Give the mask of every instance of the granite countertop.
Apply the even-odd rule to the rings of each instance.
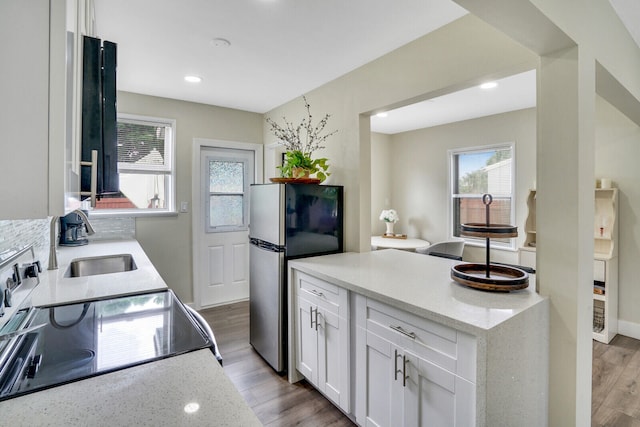
[[[450,277],[451,267],[460,262],[400,250],[389,249],[362,253],[346,253],[293,260],[289,262],[289,267],[309,274],[355,292],[415,314],[476,335],[482,335],[498,325],[537,304],[542,303],[545,299],[535,292],[535,276],[529,275],[529,288],[508,293],[484,291],[470,288],[454,282]]]
[[[0,412],[5,420],[13,425],[64,426],[157,426],[161,425],[174,426],[186,425],[193,426],[260,426],[261,424],[226,375],[210,351],[206,349],[124,370],[114,372],[0,402]],[[186,411],[197,404],[200,408],[191,414]]]
[[[132,294],[148,291],[167,289],[167,285],[161,277],[149,259],[140,245],[136,240],[116,240],[112,241],[92,241],[88,245],[72,247],[57,247],[59,268],[55,270],[46,270],[47,265],[43,263],[43,271],[40,275],[40,283],[31,294],[31,305],[38,306],[80,301],[108,297]],[[132,271],[81,277],[68,277],[69,265],[73,259],[115,254],[131,254],[138,269]]]
[[[173,425],[259,426],[260,422],[226,375],[210,350],[204,349],[89,378],[0,402],[0,412],[5,420],[17,425],[82,426],[88,425],[97,426],[130,425],[143,426]],[[58,270],[43,270],[38,286],[31,292],[28,302],[32,307],[105,298],[166,289],[167,285],[161,277],[137,241],[133,240],[94,241],[84,246],[58,248]],[[132,271],[74,278],[68,277],[69,264],[73,259],[114,254],[131,254],[138,268]],[[185,405],[196,402],[200,407],[195,413],[186,413]]]

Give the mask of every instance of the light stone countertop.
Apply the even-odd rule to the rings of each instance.
[[[392,249],[360,253],[346,253],[299,259],[288,262],[290,267],[335,284],[344,288],[415,314],[475,335],[483,335],[492,328],[546,300],[535,292],[535,276],[529,275],[529,288],[508,293],[498,292],[489,292],[470,288],[454,282],[450,277],[450,267],[460,262],[442,258]]]
[[[80,301],[132,294],[149,291],[166,289],[167,285],[157,271],[138,242],[134,240],[116,240],[112,241],[92,241],[87,245],[72,247],[57,247],[59,268],[55,270],[46,270],[47,264],[43,262],[43,271],[40,275],[40,283],[31,294],[31,305],[38,306]],[[73,278],[68,276],[69,263],[74,259],[115,254],[131,254],[138,269],[131,271]]]
[[[261,424],[224,372],[210,351],[206,349],[128,369],[118,371],[0,402],[0,412],[4,420],[11,425],[50,426],[201,426],[260,426]],[[185,406],[197,403],[200,409],[193,413],[185,413]]]
[[[218,426],[257,426],[261,425],[253,412],[228,378],[210,350],[205,349],[74,382],[0,402],[0,412],[5,420],[10,420],[12,425],[85,426],[157,426],[161,425]],[[136,240],[116,240],[112,241],[93,241],[83,246],[58,248],[59,269],[48,271],[44,262],[39,285],[32,291],[28,299],[29,305],[38,306],[105,298],[166,289],[166,284]],[[131,254],[138,268],[132,271],[74,278],[67,277],[69,265],[72,259],[113,254]],[[189,415],[184,410],[185,404],[197,402],[201,409]]]

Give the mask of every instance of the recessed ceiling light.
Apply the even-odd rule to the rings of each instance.
[[[184,412],[190,414],[194,413],[198,411],[200,406],[197,402],[189,402],[191,403],[187,403],[184,408]]]
[[[482,89],[492,89],[498,86],[498,83],[496,82],[486,82],[488,83],[481,84],[480,87]]]
[[[231,44],[229,40],[222,38],[215,38],[210,42],[216,47],[222,48],[225,47],[229,47],[230,45]]]
[[[386,112],[381,112],[376,114],[376,117],[383,118],[387,117],[388,115],[388,113]]]
[[[188,75],[184,77],[184,80],[191,83],[200,83],[202,80],[202,78],[198,76],[192,75]]]

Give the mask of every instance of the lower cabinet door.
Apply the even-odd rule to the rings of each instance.
[[[404,392],[404,402],[405,426],[438,427],[463,427],[475,425],[475,385],[436,365],[407,351],[405,353],[406,386]]]
[[[402,354],[398,352],[398,348],[389,341],[366,330],[365,382],[363,390],[365,394],[364,425],[380,427],[395,427],[404,425],[403,403],[402,362]]]
[[[349,358],[349,350],[348,346],[349,340],[348,326],[344,320],[334,313],[320,309],[318,324],[318,387],[326,396],[346,412],[350,413],[350,387]]]
[[[364,419],[358,421],[367,426],[388,427],[466,427],[475,425],[475,385],[468,381],[416,355],[394,343],[366,330],[365,384],[364,393],[366,394]]]
[[[296,330],[297,337],[296,344],[297,345],[296,352],[297,356],[296,365],[297,370],[309,380],[314,386],[318,387],[318,359],[317,328],[318,316],[317,307],[303,298],[298,298]]]

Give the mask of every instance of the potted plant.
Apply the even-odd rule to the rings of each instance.
[[[325,135],[321,135],[331,115],[326,114],[315,127],[312,123],[312,116],[310,112],[310,106],[305,96],[303,98],[307,114],[297,126],[283,118],[285,125],[281,126],[270,118],[266,118],[266,122],[271,126],[271,131],[282,145],[287,149],[283,165],[278,167],[283,178],[289,178],[293,179],[308,178],[313,175],[322,182],[330,175],[328,171],[329,166],[327,157],[314,159],[311,156],[314,151],[325,148],[322,144],[331,136],[337,132],[337,129]]]
[[[383,210],[380,215],[379,219],[385,222],[386,228],[385,235],[393,235],[394,224],[399,221],[399,217],[397,213],[394,209],[389,209],[387,210]]]

